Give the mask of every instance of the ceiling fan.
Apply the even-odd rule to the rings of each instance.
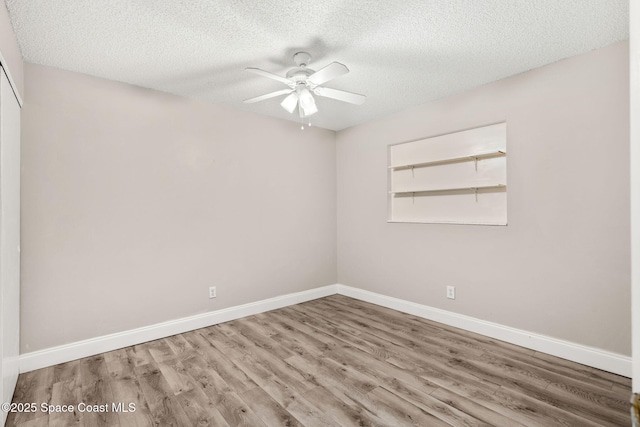
[[[315,71],[307,67],[311,59],[311,55],[306,52],[297,52],[292,58],[298,67],[291,69],[284,77],[256,68],[246,68],[246,71],[284,83],[289,88],[244,100],[245,103],[253,103],[283,95],[287,95],[281,103],[282,107],[290,113],[294,112],[297,106],[300,118],[308,117],[318,112],[315,100],[312,94],[353,104],[360,105],[366,100],[366,96],[350,92],[325,87],[321,85],[350,71],[346,66],[337,62],[333,62],[319,70]]]

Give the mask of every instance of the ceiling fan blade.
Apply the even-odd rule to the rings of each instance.
[[[289,89],[284,89],[277,91],[273,92],[263,95],[248,99],[247,99],[242,102],[247,103],[253,103],[257,102],[278,96],[290,93],[293,90]]]
[[[307,80],[315,85],[319,85],[349,72],[349,70],[346,66],[342,64],[337,62],[333,62],[309,76]]]
[[[256,68],[250,68],[250,67],[245,69],[246,71],[265,77],[278,81],[287,85],[291,87],[295,87],[295,82],[292,81],[284,77]]]
[[[360,105],[364,103],[366,99],[366,96],[350,92],[334,89],[323,87],[317,87],[312,91],[317,95],[323,97],[334,99],[353,104]]]
[[[295,109],[298,102],[298,98],[297,93],[293,92],[282,101],[281,106],[290,113],[293,113],[294,109]]]

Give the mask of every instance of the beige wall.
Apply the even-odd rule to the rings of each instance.
[[[563,61],[337,133],[338,202],[338,279],[339,283],[590,346],[630,355],[629,119],[628,46],[626,42]],[[487,226],[387,223],[387,145],[498,122],[506,121],[508,144],[508,226]],[[456,300],[445,299],[445,285],[456,285]]]
[[[6,62],[5,67],[7,68],[16,87],[14,89],[18,91],[21,97],[24,97],[23,80],[23,65],[22,56],[18,46],[16,37],[12,25],[10,21],[9,14],[4,1],[0,1],[0,51]]]
[[[303,131],[294,123],[235,111],[119,83],[27,63],[25,67],[26,95],[23,111],[22,264],[22,352],[27,352],[290,293],[336,283],[336,205],[335,135],[330,131],[312,128]],[[208,300],[208,286],[217,285],[218,298]]]

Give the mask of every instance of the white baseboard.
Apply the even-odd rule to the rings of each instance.
[[[255,302],[165,322],[121,332],[27,353],[20,356],[20,372],[27,372],[46,367],[146,342],[245,317],[335,294],[337,290],[337,285],[330,285],[305,291],[289,294]]]
[[[20,372],[26,372],[166,337],[260,313],[332,295],[336,293],[463,329],[541,352],[628,377],[631,376],[632,366],[631,357],[530,332],[424,305],[340,284],[336,284],[268,299],[220,310],[90,339],[20,355]]]
[[[469,331],[551,355],[614,373],[627,377],[631,377],[632,369],[632,361],[631,357],[610,352],[604,350],[518,329],[428,306],[360,289],[338,284],[336,293],[368,302]]]

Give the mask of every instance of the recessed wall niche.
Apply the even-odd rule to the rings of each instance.
[[[507,225],[507,155],[506,122],[495,124],[388,146],[389,222]]]

